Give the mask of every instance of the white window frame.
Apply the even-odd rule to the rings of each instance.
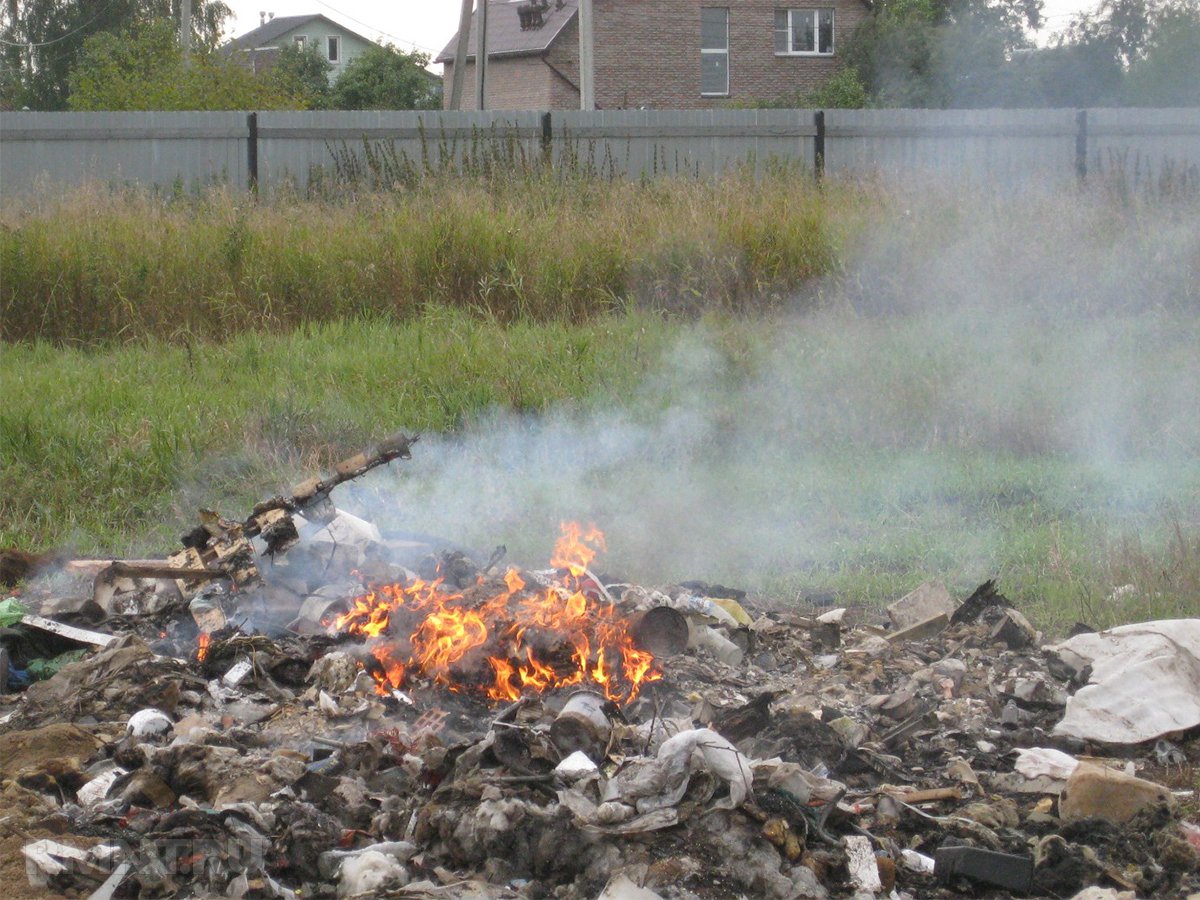
[[[701,7],[701,89],[700,93],[702,97],[730,97],[729,30],[729,15],[730,11],[728,7]],[[725,48],[703,48],[703,20],[704,10],[715,10],[722,10],[725,15]],[[717,92],[704,90],[703,73],[703,59],[706,55],[721,56],[725,57],[725,83],[724,90]]]
[[[784,51],[776,50],[775,56],[828,57],[836,54],[836,11],[830,7],[803,7],[801,8],[781,8],[776,11],[785,13],[786,30],[785,35],[785,45],[788,49]],[[811,17],[816,50],[791,50],[792,38],[797,21],[806,16]],[[827,51],[820,50],[820,15],[824,12],[828,12],[831,18],[830,45]]]
[[[293,38],[294,44],[298,46],[303,49],[306,45],[308,39],[306,35],[300,35]]]
[[[337,64],[341,62],[340,46],[340,36],[334,35],[326,35],[326,59],[332,64]]]

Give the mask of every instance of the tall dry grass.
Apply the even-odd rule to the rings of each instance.
[[[645,183],[532,174],[518,179],[432,177],[404,190],[355,196],[345,202],[285,198],[256,204],[246,196],[215,188],[197,197],[159,196],[147,192],[94,189],[48,197],[0,212],[0,340],[89,345],[136,339],[224,338],[247,329],[284,330],[300,324],[366,317],[407,320],[429,305],[459,307],[499,320],[583,321],[625,306],[738,309],[774,301],[837,264],[838,247],[861,206],[852,188],[821,192],[806,179],[782,177],[752,189],[746,177],[713,182],[673,179]]]

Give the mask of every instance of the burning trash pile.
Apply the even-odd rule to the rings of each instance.
[[[882,610],[781,606],[700,581],[653,588],[596,574],[603,533],[567,523],[544,570],[502,567],[502,546],[484,561],[463,550],[392,536],[332,505],[335,486],[408,454],[412,441],[399,436],[257,507],[240,523],[206,511],[177,554],[161,560],[69,560],[0,604],[0,833],[7,896],[174,897],[433,896],[607,898],[1038,896],[1108,898],[1184,896],[1200,891],[1200,620],[1143,623],[1048,643],[990,581],[960,602],[932,582]]]

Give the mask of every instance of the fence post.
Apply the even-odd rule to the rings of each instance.
[[[547,111],[542,114],[541,119],[541,142],[543,158],[544,163],[548,165],[552,162],[552,140],[553,136],[551,112]]]
[[[1088,118],[1086,109],[1079,109],[1076,114],[1076,134],[1075,157],[1075,167],[1078,180],[1082,181],[1086,180],[1087,170],[1088,130]]]
[[[814,142],[814,177],[819,183],[824,175],[825,163],[825,145],[826,131],[824,110],[817,110],[814,114],[815,133]]]
[[[252,194],[256,194],[258,190],[259,175],[258,168],[258,119],[257,112],[250,112],[247,118],[248,135],[247,150],[248,189]]]

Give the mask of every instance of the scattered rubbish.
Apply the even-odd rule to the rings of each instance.
[[[1016,750],[1015,770],[1028,777],[1047,776],[1064,780],[1070,777],[1078,765],[1078,760],[1068,754],[1054,748],[1024,748]]]
[[[599,768],[584,752],[578,750],[571,753],[558,764],[553,771],[556,776],[568,783],[600,773]]]
[[[1019,650],[1033,645],[1038,639],[1038,633],[1023,615],[1015,609],[1008,608],[1003,610],[991,634],[992,640],[1002,642],[1011,650]]]
[[[39,840],[25,845],[22,849],[26,862],[26,871],[32,887],[47,888],[60,882],[62,876],[78,875],[94,881],[106,880],[108,874],[92,851],[49,840]]]
[[[237,687],[254,671],[253,663],[247,659],[241,659],[232,666],[225,674],[222,678],[223,684],[230,687]]]
[[[1104,888],[1093,886],[1080,891],[1069,900],[1136,900],[1137,896],[1136,891],[1122,891],[1112,888]]]
[[[945,585],[939,582],[927,582],[887,607],[888,614],[895,628],[901,630],[935,619],[943,614],[949,617],[957,610],[958,603],[953,600]]]
[[[1137,744],[1200,726],[1200,694],[1195,689],[1200,680],[1200,618],[1149,622],[1124,626],[1097,633],[1081,634],[1046,648],[1078,675],[1088,672],[1086,685],[1070,696],[1063,719],[1054,729],[1057,734],[1114,744]]]
[[[688,620],[689,634],[688,647],[705,651],[726,664],[732,666],[740,665],[744,657],[744,650],[717,629],[693,620]]]
[[[1151,623],[1078,636],[1041,651],[1039,633],[991,581],[960,602],[946,586],[930,582],[885,609],[782,606],[702,581],[648,587],[598,576],[592,566],[604,536],[568,522],[546,569],[502,568],[503,547],[478,564],[472,552],[424,537],[397,537],[333,504],[337,485],[407,454],[413,441],[399,436],[257,506],[240,522],[206,510],[179,550],[156,560],[70,560],[61,565],[78,589],[39,596],[36,581],[0,605],[0,789],[32,888],[77,896],[340,896],[629,898],[1019,895],[1186,896],[1199,890],[1200,829],[1184,800],[1200,750],[1183,685],[1198,671],[1196,622]]]
[[[0,627],[9,627],[21,621],[24,616],[28,614],[28,611],[22,603],[15,597],[10,597],[0,602]]]
[[[845,838],[847,862],[850,878],[856,890],[874,894],[880,892],[883,887],[875,855],[872,848],[870,839],[861,835],[852,835]]]
[[[107,880],[88,896],[88,900],[111,900],[115,895],[117,891],[128,876],[132,868],[131,864],[126,861],[117,866]]]
[[[941,788],[922,790],[899,791],[892,795],[904,803],[913,804],[949,800],[961,800],[963,795],[961,789],[953,788]]]
[[[901,860],[906,867],[914,872],[926,875],[933,875],[935,871],[936,862],[934,858],[926,856],[908,848],[905,848],[900,851]]]
[[[404,887],[409,882],[409,876],[405,867],[393,857],[374,850],[369,850],[342,862],[337,894],[344,897],[372,896],[382,892]]]
[[[949,625],[949,616],[945,613],[940,613],[930,618],[911,625],[888,635],[887,640],[892,643],[900,643],[920,640],[937,635]]]
[[[1109,768],[1081,762],[1071,774],[1060,797],[1060,816],[1065,823],[1095,817],[1118,823],[1128,822],[1144,808],[1156,806],[1168,807],[1172,802],[1170,791],[1161,785]]]
[[[641,613],[637,613],[631,616],[631,632],[637,644],[658,658],[664,658],[674,656],[685,651],[689,641],[689,631],[687,619],[679,612],[670,606],[658,606]]]
[[[975,883],[1010,890],[1020,895],[1028,895],[1033,886],[1034,866],[1033,857],[1010,854],[969,846],[950,846],[938,848],[934,856],[934,871],[939,884],[951,886],[958,877]]]
[[[21,617],[20,624],[48,632],[70,640],[99,647],[106,647],[115,640],[114,636],[67,625],[38,615],[27,614]]]
[[[589,691],[579,691],[571,696],[553,722],[550,732],[551,740],[563,754],[568,755],[579,752],[593,760],[603,760],[611,734],[611,724],[605,706],[612,706],[603,696]]]
[[[662,900],[661,894],[638,885],[622,872],[612,876],[595,900]]]
[[[1014,771],[1025,778],[1031,786],[1031,792],[1058,793],[1066,786],[1067,781],[1079,765],[1079,761],[1064,752],[1051,748],[1021,748],[1016,751],[1017,757],[1013,766]]]
[[[131,716],[128,722],[127,729],[128,734],[136,740],[159,739],[169,736],[174,727],[173,721],[167,714],[157,709],[143,709]]]
[[[65,666],[71,663],[76,662],[86,657],[88,653],[87,649],[82,648],[67,651],[50,658],[38,658],[29,660],[26,665],[26,669],[32,680],[42,680],[52,677]]]
[[[1003,608],[1012,607],[1011,602],[997,590],[995,580],[988,580],[975,589],[951,614],[951,624],[956,625],[974,622],[987,611]]]

